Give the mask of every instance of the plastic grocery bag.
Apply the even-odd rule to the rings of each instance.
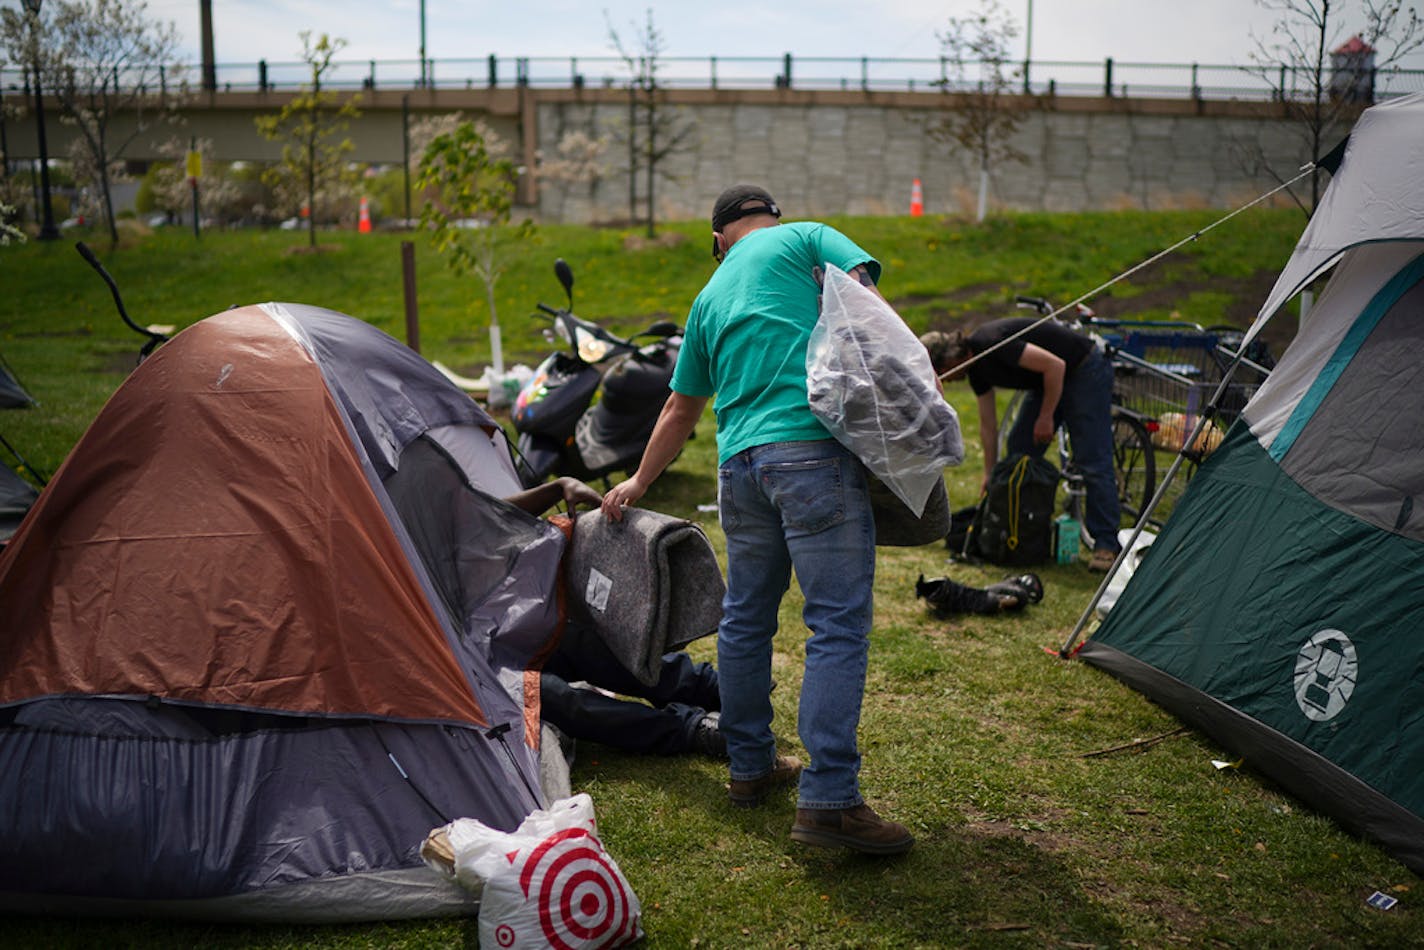
[[[580,793],[529,815],[514,832],[499,832],[472,818],[460,819],[432,832],[421,852],[432,867],[454,875],[464,886],[480,893],[479,934],[481,948],[598,948],[623,946],[642,938],[641,906],[623,874],[597,837],[592,799]]]
[[[833,265],[827,264],[824,278],[821,316],[810,337],[807,356],[807,382],[811,411],[843,446],[851,451],[919,518],[936,483],[942,483],[943,468],[961,463],[965,454],[957,415],[941,394],[926,349],[884,299]]]
[[[1126,587],[1129,581],[1146,556],[1157,535],[1145,528],[1132,545],[1127,557],[1125,557],[1100,597],[1096,609],[1097,614],[1101,619],[1106,617]],[[1132,538],[1133,529],[1120,529],[1118,533],[1119,543],[1125,547]]]

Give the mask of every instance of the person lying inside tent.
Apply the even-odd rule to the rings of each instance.
[[[583,739],[638,754],[673,755],[694,752],[716,758],[726,758],[726,744],[719,727],[720,697],[717,672],[710,663],[695,663],[685,651],[663,655],[658,683],[648,687],[626,669],[596,633],[570,621],[555,651],[544,663],[540,681],[541,718],[574,739]],[[580,505],[597,508],[603,496],[577,479],[562,477],[504,499],[536,517],[563,501],[571,512]],[[610,694],[637,698],[626,700]]]
[[[1028,604],[1041,602],[1043,591],[1041,580],[1033,572],[1012,576],[982,589],[961,584],[946,577],[927,579],[921,574],[916,582],[916,598],[925,600],[932,613],[938,618],[967,613],[987,615],[1020,610]]]

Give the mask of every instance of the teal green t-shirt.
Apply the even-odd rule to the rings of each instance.
[[[693,303],[671,385],[673,391],[692,397],[714,397],[720,464],[747,448],[775,442],[821,440],[832,436],[809,411],[805,365],[808,340],[818,318],[818,290],[812,269],[830,263],[847,272],[863,263],[878,283],[881,265],[848,238],[826,224],[799,222],[756,229],[736,242]]]

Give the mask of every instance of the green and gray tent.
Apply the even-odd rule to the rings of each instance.
[[[1218,450],[1207,460],[1098,632],[1083,645],[1080,656],[1132,685],[1306,802],[1382,845],[1416,872],[1424,872],[1424,643],[1418,632],[1424,613],[1424,95],[1416,94],[1370,108],[1357,122],[1329,188],[1246,339],[1250,340],[1285,302],[1333,266],[1330,280],[1289,348]]]

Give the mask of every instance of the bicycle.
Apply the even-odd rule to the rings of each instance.
[[[1211,419],[1191,447],[1185,444],[1229,366],[1236,361],[1244,334],[1238,328],[1221,325],[1208,327],[1182,321],[1137,321],[1099,318],[1089,307],[1079,304],[1072,319],[1063,321],[1071,328],[1089,333],[1108,358],[1114,370],[1112,419],[1114,470],[1125,527],[1136,523],[1157,492],[1159,472],[1165,474],[1173,456],[1181,454],[1184,460],[1174,481],[1147,523],[1160,530],[1193,474],[1223,437],[1224,429]],[[1257,343],[1239,361],[1237,381],[1229,384],[1215,416],[1229,426],[1270,371],[1273,361],[1264,345]],[[1055,435],[1066,498],[1064,511],[1082,526],[1086,509],[1084,479],[1073,463],[1069,434],[1060,426]],[[1021,390],[1008,402],[999,436],[1000,457],[1007,453],[1007,439],[1029,395]],[[1048,316],[1056,309],[1043,298],[1019,296],[1016,305]],[[1090,533],[1083,527],[1083,544],[1093,546]]]

